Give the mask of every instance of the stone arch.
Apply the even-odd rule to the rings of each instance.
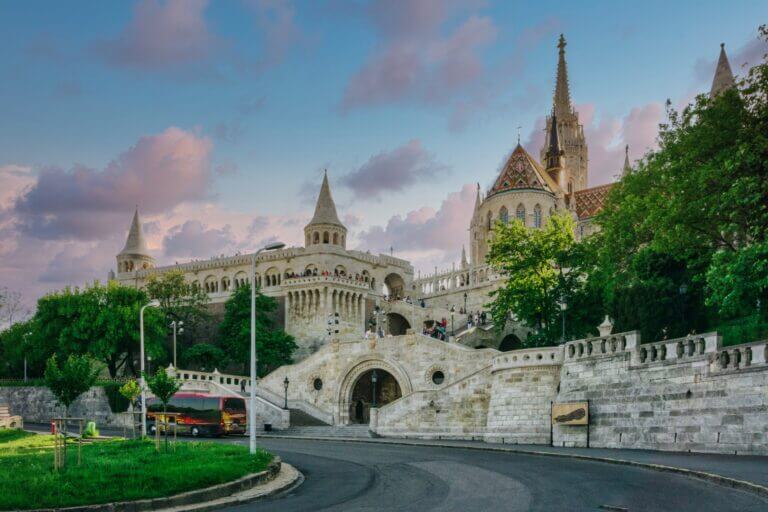
[[[249,281],[248,275],[244,271],[240,271],[235,274],[234,279],[234,283],[235,289],[239,289],[248,283]]]
[[[212,275],[210,275],[205,278],[204,283],[204,288],[207,293],[214,293],[218,291],[218,283],[216,277]]]
[[[313,234],[313,244],[319,244],[320,240],[320,236],[319,232],[315,231]]]
[[[503,224],[507,224],[509,220],[509,216],[507,208],[504,206],[502,206],[499,212],[499,219]]]
[[[399,313],[394,312],[390,312],[386,314],[387,322],[387,326],[390,334],[394,336],[402,335],[406,334],[406,331],[412,327],[408,319],[403,315]]]
[[[378,370],[382,370],[393,376],[400,388],[401,396],[406,396],[412,393],[413,388],[409,377],[407,373],[400,364],[375,356],[367,356],[348,366],[345,372],[341,373],[344,375],[339,387],[338,402],[338,408],[336,417],[338,424],[349,424],[351,420],[349,413],[352,401],[352,394],[357,383],[361,376],[374,369]]]
[[[522,342],[518,336],[514,334],[509,334],[503,338],[499,346],[498,350],[502,352],[513,350],[523,349]]]
[[[385,277],[384,284],[386,288],[387,295],[394,298],[402,298],[405,290],[405,282],[402,276],[396,273],[392,272]]]
[[[323,234],[323,244],[328,244],[330,241],[330,236],[328,231],[324,231]]]
[[[333,245],[338,245],[338,233],[335,232],[334,231],[332,241],[333,239]]]
[[[337,265],[335,268],[334,273],[337,275],[342,276],[346,276],[347,272],[346,267],[343,265]]]

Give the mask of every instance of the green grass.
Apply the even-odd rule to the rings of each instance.
[[[82,465],[77,466],[77,445],[71,444],[68,451],[68,466],[58,473],[53,470],[53,438],[48,435],[38,435],[16,430],[0,430],[0,510],[63,507],[167,496],[234,480],[247,474],[264,470],[273,457],[267,451],[261,451],[252,457],[245,446],[210,442],[178,442],[169,448],[169,452],[156,452],[152,441],[132,441],[114,440],[82,446]]]

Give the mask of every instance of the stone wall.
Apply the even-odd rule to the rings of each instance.
[[[62,417],[65,413],[64,407],[58,404],[55,398],[47,387],[25,386],[23,387],[0,387],[0,402],[6,402],[9,406],[11,414],[23,416],[25,423],[50,423],[52,417]],[[113,414],[111,410],[103,387],[93,387],[87,392],[80,396],[72,405],[69,412],[69,417],[81,417],[96,422],[97,426],[120,426],[129,421],[128,415]]]

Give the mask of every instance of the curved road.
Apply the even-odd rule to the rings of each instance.
[[[272,498],[246,505],[225,509],[239,512],[252,511],[289,512],[312,511],[462,511],[587,511],[610,510],[647,511],[768,511],[768,501],[750,494],[684,476],[625,466],[560,458],[449,448],[286,439],[261,439],[260,444],[300,470],[307,478],[299,487]]]

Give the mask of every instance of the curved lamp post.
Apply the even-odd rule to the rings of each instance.
[[[170,326],[173,330],[173,362],[174,368],[178,368],[177,361],[177,334],[180,334],[184,332],[183,326],[185,322],[181,321],[177,321],[175,320],[171,322]]]
[[[377,372],[375,368],[372,372],[371,376],[372,388],[372,403],[371,407],[375,408],[377,407],[376,402],[376,390],[377,376]]]
[[[283,382],[284,388],[284,409],[287,410],[288,408],[288,404],[287,399],[288,389],[290,382],[289,378],[286,376]]]
[[[256,251],[252,256],[251,281],[251,328],[250,351],[250,397],[248,410],[249,444],[249,449],[251,454],[255,454],[256,450],[256,440],[255,423],[256,417],[255,410],[256,398],[257,358],[255,338],[256,320],[255,304],[256,294],[256,264],[259,254],[265,251],[270,251],[282,249],[286,245],[281,242],[273,242]]]

